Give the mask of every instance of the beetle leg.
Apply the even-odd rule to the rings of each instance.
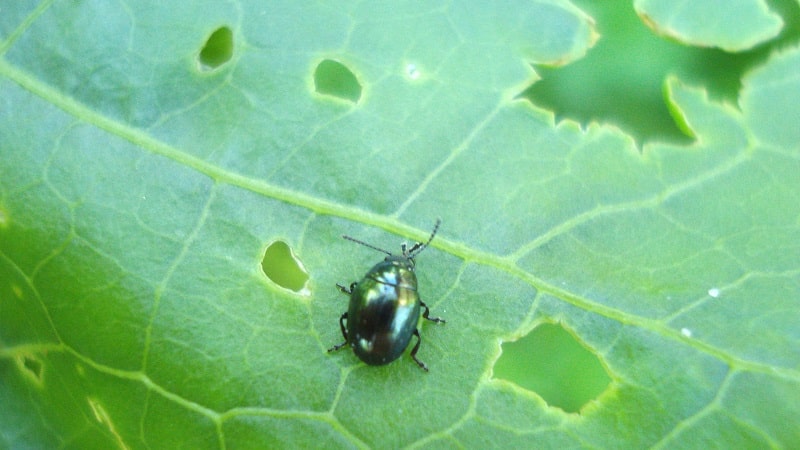
[[[429,370],[426,364],[419,360],[416,356],[416,354],[419,349],[421,342],[421,337],[417,328],[416,327],[413,333],[418,339],[418,340],[411,352],[411,356],[416,363],[424,370],[427,372]]]
[[[352,291],[355,287],[357,283],[353,282],[350,286],[349,289],[346,287],[342,285],[337,283],[336,285],[339,289],[342,292],[348,295],[352,295]]]
[[[344,312],[340,317],[339,321],[342,334],[345,340],[343,343],[335,345],[327,350],[329,352],[335,351],[340,349],[348,344],[348,339],[346,329],[344,324],[344,320],[347,319],[348,313]]]
[[[427,305],[424,302],[420,301],[422,308],[424,308],[424,311],[422,315],[423,317],[424,318],[431,321],[436,322],[446,323],[446,320],[436,317],[433,318],[429,317],[429,309]]]
[[[344,322],[348,317],[348,312],[344,312],[340,317],[339,321],[340,323],[340,328],[343,336],[346,342],[348,341],[347,331],[346,330]]]

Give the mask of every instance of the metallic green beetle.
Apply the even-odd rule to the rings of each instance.
[[[430,237],[426,243],[417,243],[408,250],[404,243],[401,247],[402,254],[397,255],[348,236],[342,236],[346,239],[387,254],[385,260],[372,267],[361,281],[352,283],[349,288],[339,284],[337,286],[342,292],[350,296],[348,311],[342,314],[339,321],[341,330],[345,341],[329,349],[329,353],[349,345],[360,359],[370,365],[382,365],[390,363],[399,357],[409,345],[412,335],[417,336],[417,342],[410,355],[423,370],[428,371],[427,365],[418,359],[416,355],[421,343],[421,339],[417,326],[422,308],[422,317],[430,321],[445,323],[443,319],[429,317],[429,308],[419,297],[415,272],[415,257],[428,246],[438,231],[441,220],[437,220]]]

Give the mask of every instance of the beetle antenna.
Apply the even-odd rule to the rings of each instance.
[[[375,246],[354,238],[346,235],[342,235],[343,238],[350,241],[354,242],[367,247],[373,249],[391,256],[392,254],[390,252]]]
[[[409,257],[413,257],[423,251],[428,246],[435,236],[441,223],[441,219],[437,218],[435,225],[429,238],[425,244],[417,243],[408,251],[407,256]]]

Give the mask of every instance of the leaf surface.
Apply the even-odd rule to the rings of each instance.
[[[582,57],[599,37],[592,17],[566,2],[521,2],[512,6],[402,3],[387,9],[372,3],[330,6],[274,2],[163,4],[51,1],[13,3],[0,17],[0,414],[0,442],[3,446],[84,448],[535,447],[797,447],[800,431],[787,425],[800,415],[800,127],[800,52],[795,45],[773,53],[743,79],[738,107],[710,100],[704,89],[667,76],[664,95],[675,120],[696,139],[689,146],[651,142],[640,151],[629,136],[614,126],[561,121],[517,96],[537,78],[531,64],[564,65]],[[358,280],[382,255],[339,238],[343,233],[395,252],[402,241],[425,240],[437,216],[444,222],[437,236],[417,260],[420,296],[447,325],[422,324],[420,357],[432,370],[426,375],[406,356],[388,366],[366,367],[350,351],[325,352],[342,339],[337,321],[348,301],[334,286]],[[575,415],[547,405],[539,395],[492,375],[502,342],[523,336],[542,322],[559,322],[602,361],[612,381],[607,390]],[[306,291],[292,292],[270,281],[261,270],[265,249],[277,240],[285,242],[310,276]],[[361,86],[358,97],[315,92],[315,70],[322,61],[339,62]],[[741,17],[751,30],[774,27],[774,14]],[[732,47],[752,45],[773,35],[754,31]],[[223,26],[218,57],[202,50]],[[726,48],[726,32],[712,30],[714,44]]]

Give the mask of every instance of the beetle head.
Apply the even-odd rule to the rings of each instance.
[[[437,219],[434,227],[428,240],[424,244],[419,242],[415,243],[410,249],[404,242],[401,246],[401,255],[395,255],[388,251],[359,240],[346,235],[341,236],[346,239],[367,247],[381,252],[387,254],[385,261],[393,261],[404,262],[411,265],[412,270],[415,264],[414,258],[428,246],[435,236],[441,223],[441,219]]]

